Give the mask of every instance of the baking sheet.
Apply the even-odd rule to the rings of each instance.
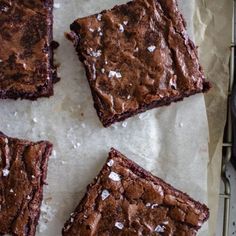
[[[57,5],[55,11],[54,38],[61,44],[56,54],[56,61],[61,64],[59,74],[62,79],[55,87],[55,96],[49,99],[41,99],[35,102],[25,101],[1,101],[0,105],[1,115],[0,126],[2,131],[8,135],[35,140],[47,139],[53,142],[55,149],[49,164],[47,183],[37,236],[59,236],[65,222],[84,194],[87,186],[100,170],[111,146],[116,148],[148,170],[200,201],[207,203],[208,199],[208,172],[219,176],[219,165],[212,167],[213,171],[207,171],[209,158],[208,145],[208,127],[204,95],[200,94],[186,99],[182,102],[158,109],[152,110],[106,129],[102,127],[97,117],[93,104],[89,88],[82,65],[79,61],[72,44],[64,37],[63,32],[68,31],[69,25],[75,18],[89,15],[128,1],[122,0],[56,0]],[[203,20],[199,10],[208,1],[182,0],[179,5],[187,20],[189,32],[194,39],[194,19]],[[208,30],[204,23],[204,33],[201,28],[197,28],[199,45],[205,39],[205,35]],[[213,150],[210,154],[211,160],[218,159],[219,155],[215,146],[209,150]],[[223,126],[221,125],[213,143],[219,145]],[[199,234],[204,236],[210,235],[206,223]],[[214,107],[217,103],[210,103],[212,114],[216,115]],[[204,63],[212,58],[206,58],[200,53]],[[216,70],[210,70],[210,65],[208,68],[212,78]],[[222,124],[225,117],[221,116],[217,122]],[[221,79],[225,78],[226,74],[225,69],[223,74]],[[200,50],[205,49],[204,44],[201,44]],[[210,198],[211,201],[215,203],[216,199]],[[213,122],[210,115],[209,120]],[[215,59],[221,56],[216,55]],[[205,40],[210,40],[210,36]],[[221,95],[225,95],[223,90]]]

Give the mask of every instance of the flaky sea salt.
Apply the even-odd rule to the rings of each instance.
[[[134,50],[134,52],[138,52],[139,50],[139,48],[137,46]]]
[[[94,62],[92,66],[93,74],[93,78],[95,81],[96,77],[96,69],[95,64]]]
[[[112,167],[114,163],[114,159],[113,161],[112,159],[108,161],[107,164],[109,167]]]
[[[98,14],[97,16],[97,20],[100,21],[101,21],[102,15],[103,14]]]
[[[120,32],[124,32],[124,28],[122,24],[119,24],[119,28]]]
[[[151,209],[153,209],[159,206],[157,205],[159,204],[152,204]]]
[[[122,127],[126,128],[128,124],[125,120],[122,124]]]
[[[101,196],[101,197],[103,201],[107,198],[108,198],[110,194],[108,190],[107,191],[106,189],[102,191]]]
[[[57,154],[55,149],[54,151],[53,149],[51,157],[52,159],[56,159],[57,158]]]
[[[22,64],[24,69],[27,69],[27,67],[26,63],[24,63]]]
[[[54,5],[53,5],[55,9],[59,9],[61,7],[60,3],[54,3]]]
[[[158,225],[155,229],[154,231],[159,233],[163,233],[165,229],[165,227],[163,226]]]
[[[123,223],[119,222],[117,222],[115,223],[115,227],[116,227],[121,230],[125,227],[124,226]]]
[[[13,193],[14,192],[13,189],[10,189],[10,192]]]
[[[65,226],[63,230],[64,231],[68,231],[71,227],[73,225],[70,224],[66,226]]]
[[[161,224],[168,225],[169,223],[169,221],[165,221]]]
[[[78,142],[73,145],[74,149],[77,149],[82,145]]]
[[[126,25],[128,24],[128,21],[123,21],[123,24]]]
[[[150,207],[151,205],[151,203],[147,203],[146,206],[146,207]]]
[[[140,120],[144,120],[144,119],[148,118],[150,113],[143,113],[138,116],[138,117]]]
[[[102,73],[105,73],[105,69],[103,67],[101,70]]]
[[[4,178],[5,177],[9,175],[10,171],[7,169],[3,169],[2,171],[3,173]]]
[[[103,33],[101,32],[99,32],[99,36],[103,36]]]
[[[28,194],[27,196],[27,200],[30,200],[31,198]]]
[[[174,77],[170,79],[169,84],[171,88],[176,89],[177,89],[176,77]]]
[[[111,172],[108,177],[112,180],[118,182],[116,181],[120,181],[121,180],[120,176],[116,173],[115,172]]]
[[[115,129],[119,129],[118,128],[117,124],[113,124],[112,123],[111,128]]]
[[[94,57],[100,57],[102,53],[102,51],[101,50],[93,51],[90,47],[90,55]]]
[[[3,12],[7,12],[10,8],[8,6],[4,6],[2,7],[1,8],[2,13]]]
[[[89,29],[90,32],[94,32],[94,29],[90,28]]]
[[[153,45],[151,46],[150,46],[147,48],[149,52],[154,52],[156,48],[157,47]]]
[[[35,118],[32,119],[34,123],[37,123],[38,122],[37,118],[33,117]]]
[[[121,78],[122,76],[120,72],[116,72],[116,78]]]
[[[0,63],[4,61],[0,59]]]
[[[122,76],[120,72],[113,71],[110,71],[108,75],[109,78],[114,78],[112,77],[121,78]]]

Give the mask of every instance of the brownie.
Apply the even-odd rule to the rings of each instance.
[[[8,137],[0,132],[0,235],[10,234],[16,236],[31,236],[35,235],[36,227],[37,226],[40,213],[40,208],[43,196],[43,186],[45,183],[47,172],[47,163],[52,150],[52,144],[46,141],[36,142],[32,142]]]
[[[0,98],[25,99],[29,99],[34,100],[40,97],[48,97],[53,95],[53,84],[58,81],[56,70],[56,68],[53,64],[53,51],[57,45],[53,40],[52,30],[53,20],[53,0],[0,0],[0,76]]]
[[[124,5],[116,6],[110,10],[106,10],[98,14],[78,19],[71,24],[71,32],[68,36],[74,43],[80,59],[85,67],[87,76],[91,89],[95,107],[98,115],[102,123],[106,127],[117,121],[121,121],[138,113],[157,107],[181,100],[185,97],[198,93],[210,90],[210,85],[206,80],[199,62],[196,48],[188,36],[185,27],[185,23],[182,16],[179,11],[175,0],[135,0]]]
[[[111,149],[108,159],[101,171],[92,184],[87,187],[87,192],[82,200],[65,225],[62,232],[63,236],[110,235],[114,236],[117,235],[149,235],[167,235],[190,236],[195,235],[202,225],[209,217],[209,209],[204,205],[194,200],[184,193],[178,190],[156,177],[139,166],[114,149]]]

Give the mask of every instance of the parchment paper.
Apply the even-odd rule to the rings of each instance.
[[[103,165],[111,146],[116,148],[148,170],[181,190],[186,192],[196,199],[207,204],[209,192],[213,196],[213,191],[208,192],[207,181],[207,174],[217,176],[214,187],[218,188],[219,165],[210,165],[208,170],[209,153],[208,148],[208,126],[204,98],[201,94],[191,97],[171,106],[152,110],[109,128],[103,128],[97,117],[93,104],[89,88],[82,65],[79,61],[72,44],[64,38],[63,32],[68,31],[70,23],[76,18],[92,14],[115,5],[128,2],[124,0],[56,0],[61,6],[55,12],[54,38],[61,44],[56,54],[56,61],[60,63],[59,74],[62,79],[55,87],[55,96],[49,99],[41,99],[35,102],[25,101],[1,101],[0,105],[1,115],[0,126],[2,131],[9,135],[33,140],[46,139],[54,143],[55,150],[49,163],[47,183],[39,227],[37,235],[42,236],[59,236],[64,223],[79,202],[85,192],[87,186],[97,174]],[[208,51],[202,42],[203,40],[211,49],[210,41],[213,31],[204,41],[206,33],[210,30],[204,22],[205,16],[200,14],[203,5],[208,1],[197,1],[197,8],[195,8],[195,0],[182,0],[180,4],[182,11],[187,19],[189,32],[194,39],[193,28],[194,17],[204,25],[203,29],[196,27],[201,51]],[[218,159],[219,155],[216,151],[216,147],[221,137],[224,117],[222,110],[216,122],[220,125],[214,141],[215,146],[210,149],[210,160]],[[207,59],[201,52],[201,56],[207,70],[213,78],[225,79],[226,85],[226,69],[216,77],[217,70],[211,70],[210,66],[211,55]],[[211,114],[215,116],[217,101],[223,107],[223,103],[218,101],[225,95],[223,88],[218,100],[208,103],[211,111],[209,118],[212,123]],[[209,235],[208,226],[206,223],[198,235],[204,236]],[[214,60],[224,65],[227,58],[223,58],[217,53]],[[212,204],[216,202],[216,198],[210,198]],[[222,88],[220,83],[217,88]],[[213,95],[208,98],[211,101]],[[212,217],[216,216],[213,211]]]
[[[211,215],[209,223],[210,227],[209,235],[215,235],[219,197],[221,164],[222,156],[222,140],[227,108],[228,83],[229,75],[229,61],[232,32],[232,23],[233,1],[229,0],[197,0],[194,21],[194,30],[196,38],[196,42],[199,46],[199,51],[200,59],[207,75],[213,86],[212,90],[205,96],[206,100],[207,114],[208,115],[210,140],[209,145],[208,183],[208,188],[209,206],[211,211]],[[217,235],[221,235],[221,232],[217,232]]]

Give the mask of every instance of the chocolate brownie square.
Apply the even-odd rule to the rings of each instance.
[[[80,59],[84,65],[86,70],[88,81],[90,85],[94,101],[95,108],[102,123],[106,127],[117,121],[121,121],[136,114],[152,108],[172,103],[194,94],[209,91],[210,85],[206,80],[199,62],[196,48],[193,43],[189,38],[187,34],[183,18],[177,7],[176,0],[135,0],[124,5],[116,6],[110,10],[106,10],[98,14],[78,19],[70,26],[72,32],[68,36],[73,40]]]
[[[0,98],[25,99],[29,99],[34,100],[40,97],[48,97],[53,95],[53,85],[58,79],[56,73],[56,69],[53,63],[53,50],[56,44],[53,41],[52,31],[53,17],[53,0],[0,0],[0,76]]]
[[[52,144],[46,141],[36,142],[32,142],[8,137],[0,132],[0,235],[11,234],[9,235],[24,236],[34,236],[40,213],[40,208],[43,196],[43,185],[44,185],[47,173],[47,163],[52,150]]]
[[[202,225],[209,217],[209,209],[204,205],[194,200],[184,193],[178,190],[156,177],[139,166],[114,149],[109,152],[109,158],[99,174],[95,179],[93,183],[88,186],[86,194],[63,228],[63,236],[108,235],[125,235],[123,236],[132,235],[176,235],[191,236],[195,235]]]

